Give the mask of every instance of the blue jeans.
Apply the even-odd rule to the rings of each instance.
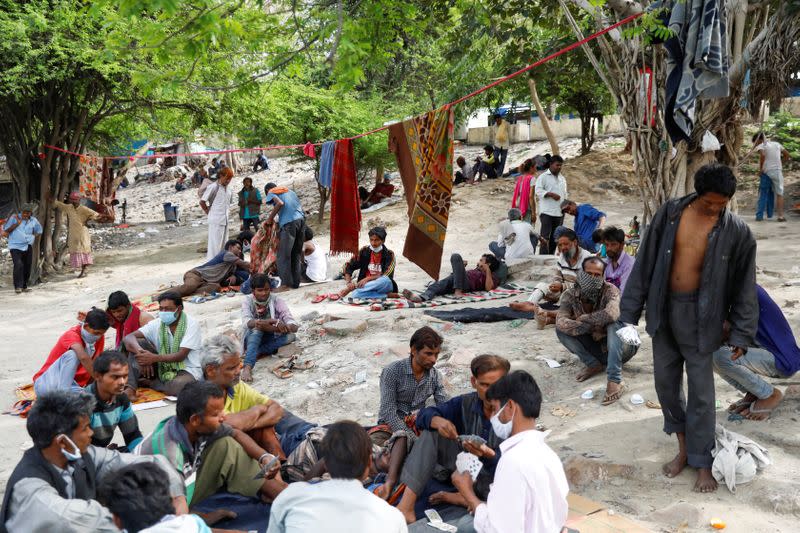
[[[768,218],[772,218],[774,209],[775,198],[771,179],[767,174],[763,173],[760,175],[759,194],[756,215],[756,220],[762,220],[765,210]]]
[[[634,346],[623,343],[615,333],[624,325],[618,321],[607,326],[607,336],[605,340],[608,353],[603,353],[602,340],[598,341],[594,340],[590,334],[575,336],[569,335],[558,330],[556,331],[559,341],[572,353],[578,356],[587,367],[607,366],[608,381],[620,383],[622,379],[622,366],[636,354],[639,346]]]
[[[499,178],[503,175],[506,163],[507,158],[508,150],[507,148],[494,147],[494,153],[497,159],[497,174]]]
[[[286,408],[282,417],[275,426],[275,430],[279,437],[282,450],[286,456],[290,455],[305,438],[308,431],[318,426],[308,422],[295,415]]]
[[[56,390],[82,390],[75,380],[75,375],[80,363],[74,350],[68,350],[51,365],[34,383],[34,390],[37,396]]]
[[[270,332],[264,332],[257,329],[249,329],[245,335],[244,344],[245,353],[244,364],[254,368],[259,354],[263,353],[272,355],[277,352],[279,348],[290,343],[294,340],[294,335],[286,334],[278,334]]]
[[[727,382],[741,392],[750,393],[761,399],[766,399],[773,393],[774,387],[759,376],[765,376],[773,378],[786,378],[777,368],[774,356],[768,351],[762,348],[749,348],[746,354],[735,360],[731,360],[731,351],[726,345],[713,353],[713,362],[714,370]]]
[[[351,298],[362,299],[385,299],[388,293],[392,291],[393,285],[392,280],[387,276],[382,276],[365,284],[363,288],[359,288],[353,291],[350,295]]]

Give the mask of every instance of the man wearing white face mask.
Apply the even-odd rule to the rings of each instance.
[[[92,433],[90,419],[95,401],[93,396],[85,392],[53,391],[38,397],[31,410],[26,425],[34,446],[24,453],[9,479],[0,513],[0,531],[27,533],[33,531],[69,531],[118,532],[111,513],[96,500],[96,488],[103,480],[125,466],[141,463],[156,463],[169,483],[169,491],[176,514],[185,514],[188,509],[183,492],[183,481],[162,456],[136,456],[90,445]]]
[[[397,292],[398,288],[393,279],[395,268],[395,254],[384,245],[387,235],[385,228],[379,226],[371,228],[368,233],[370,245],[364,247],[345,265],[344,272],[346,287],[338,293],[329,295],[330,300],[336,300],[349,294],[352,299],[385,299],[389,293]],[[356,271],[359,272],[355,283],[352,278]]]
[[[90,382],[92,374],[92,361],[104,350],[104,336],[109,326],[108,317],[104,311],[94,308],[86,314],[84,322],[71,328],[60,337],[42,367],[33,377],[34,389],[37,395],[55,390],[80,389],[86,386]]]
[[[202,379],[199,350],[202,345],[202,334],[199,323],[185,313],[181,296],[173,291],[168,291],[158,296],[159,314],[158,318],[123,338],[123,343],[129,354],[129,382],[126,391],[133,401],[136,396],[136,390],[139,385],[146,386],[170,395],[177,395],[186,384]]]
[[[475,494],[471,475],[467,472],[452,474],[453,483],[467,502],[474,517],[467,515],[458,523],[459,532],[495,533],[508,532],[531,533],[558,533],[565,524],[568,512],[567,498],[568,484],[560,459],[544,441],[545,434],[535,429],[540,410],[542,397],[540,389],[531,375],[524,371],[515,371],[498,380],[488,390],[485,397],[498,408],[491,421],[494,432],[505,441],[500,444],[502,455],[486,502],[481,502]]]

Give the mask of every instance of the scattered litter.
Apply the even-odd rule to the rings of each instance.
[[[635,405],[641,405],[645,403],[645,401],[641,395],[637,394],[633,394],[630,398],[631,403]]]
[[[342,395],[346,395],[351,393],[357,390],[359,390],[363,389],[367,387],[367,383],[363,383],[349,387],[342,392]]]
[[[534,359],[546,362],[547,365],[551,368],[557,368],[561,366],[561,364],[557,361],[553,359],[542,356],[538,356]]]
[[[605,456],[605,454],[601,452],[584,452],[582,455],[587,458],[601,458]]]
[[[157,400],[155,401],[147,402],[135,404],[132,405],[132,410],[135,412],[163,407],[169,405],[163,400]]]
[[[364,416],[368,418],[370,418],[374,417],[374,413],[370,412],[364,412]]]
[[[589,389],[587,390],[581,394],[581,398],[587,400],[591,399],[595,396],[592,389]]]
[[[360,370],[355,373],[354,378],[354,383],[357,384],[366,382],[367,375],[367,371],[365,370]]]
[[[661,407],[660,403],[651,401],[652,400],[648,400],[647,402],[646,400],[646,407],[653,409],[661,409]]]
[[[157,234],[161,232],[157,229],[152,227],[149,227],[145,229],[145,233],[153,234]]]
[[[146,234],[143,232],[141,232],[137,234],[137,237],[141,239],[142,238],[146,238]]]
[[[561,418],[572,417],[576,415],[576,411],[568,407],[559,405],[551,408],[551,414],[557,417]]]
[[[726,527],[726,523],[720,519],[718,518],[712,518],[710,521],[710,526],[716,529],[725,529]]]
[[[517,328],[523,325],[528,320],[524,319],[514,319],[508,323],[508,328],[511,329]]]
[[[306,386],[310,389],[318,389],[320,386],[317,382],[313,381],[311,381],[306,384]]]

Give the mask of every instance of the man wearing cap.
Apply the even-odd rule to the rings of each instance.
[[[55,207],[61,210],[67,218],[68,228],[68,247],[70,255],[70,264],[73,269],[81,269],[78,278],[86,277],[86,268],[94,263],[91,252],[91,237],[86,223],[91,220],[102,222],[110,218],[80,204],[80,194],[75,190],[68,195],[68,203],[64,203],[57,200],[53,202]]]
[[[31,272],[33,253],[33,244],[37,235],[41,235],[43,231],[42,227],[38,220],[32,216],[34,208],[33,204],[27,203],[22,205],[19,212],[10,216],[2,228],[3,234],[8,236],[8,245],[13,263],[13,280],[16,293],[29,292],[28,283]]]
[[[280,288],[276,289],[275,292],[298,288],[301,282],[305,219],[305,214],[299,199],[295,192],[285,187],[279,187],[273,183],[268,183],[265,187],[266,197],[264,202],[273,208],[267,219],[267,224],[271,225],[277,217],[280,228],[277,263],[278,273],[282,283]]]

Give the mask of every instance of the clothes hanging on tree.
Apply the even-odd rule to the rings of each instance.
[[[446,106],[389,127],[389,150],[395,153],[409,208],[409,225],[403,255],[421,268],[433,278],[438,279],[444,242],[446,233],[453,183],[452,173],[454,118],[452,106]]]
[[[100,194],[101,182],[103,174],[103,159],[93,156],[81,156],[79,168],[80,175],[79,184],[79,189],[82,196],[96,203],[100,203]]]
[[[665,0],[661,6],[669,9],[668,26],[673,35],[664,44],[667,51],[666,66],[666,97],[665,126],[674,144],[682,140],[689,141],[694,127],[696,103],[697,98],[721,98],[729,95],[728,59],[725,11],[718,0]]]
[[[334,159],[335,141],[326,141],[321,148],[319,175],[318,180],[320,185],[327,189],[331,189],[333,163]]]
[[[361,226],[361,215],[352,139],[343,139],[335,142],[334,154],[332,170],[330,248],[332,253],[340,253],[345,252],[354,254],[358,253],[358,238]]]

